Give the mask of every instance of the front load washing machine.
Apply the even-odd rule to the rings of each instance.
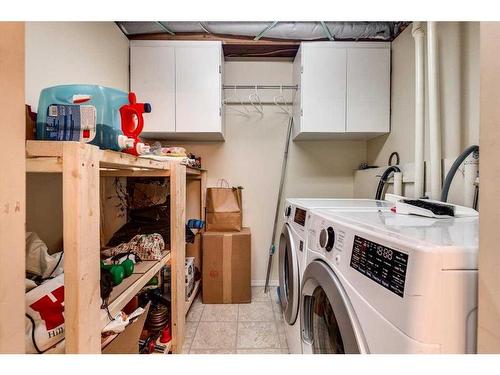
[[[279,292],[285,325],[285,331],[290,352],[294,354],[302,353],[299,312],[300,292],[300,285],[305,264],[306,242],[306,237],[311,210],[317,208],[329,208],[333,210],[370,210],[374,211],[383,210],[387,211],[394,205],[390,202],[367,199],[323,199],[306,198],[302,199],[287,199],[285,206],[285,221],[280,238],[279,247]]]
[[[303,353],[475,353],[477,311],[478,217],[438,219],[396,214],[392,212],[342,212],[319,209],[312,213],[308,231],[306,265],[301,286],[300,310]]]

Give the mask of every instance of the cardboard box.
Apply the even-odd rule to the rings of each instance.
[[[201,273],[202,269],[202,240],[201,233],[196,233],[194,243],[186,243],[186,257],[194,257],[194,265]]]
[[[237,303],[251,303],[251,236],[249,228],[244,228],[239,232],[203,232],[203,247],[202,280],[203,290],[202,297],[203,303],[208,304]]]

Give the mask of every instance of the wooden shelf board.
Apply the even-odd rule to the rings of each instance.
[[[169,177],[172,161],[159,161],[147,158],[143,158],[120,152],[109,150],[99,150],[100,176],[147,177]],[[63,164],[64,144],[77,142],[53,141],[38,141],[28,140],[26,143],[26,158],[27,172],[34,173],[61,173]],[[186,175],[192,178],[201,178],[204,170],[186,166]]]
[[[125,279],[122,283],[115,287],[114,287],[109,299],[108,309],[112,317],[117,313],[135,296],[160,269],[166,265],[170,258],[170,253],[169,253],[159,261],[145,261],[144,264],[139,263],[134,272],[142,272],[140,273],[135,273]],[[107,312],[103,309],[101,309],[101,324],[103,328],[109,321]]]
[[[109,336],[108,336],[103,340],[101,340],[101,350],[103,349],[111,343],[114,339],[118,337],[120,333],[116,333]]]
[[[26,158],[26,173],[62,173],[62,157],[38,157],[34,158]]]
[[[108,168],[124,169],[129,168],[140,168],[151,169],[168,170],[170,165],[169,162],[161,162],[150,159],[142,158],[133,156],[122,152],[118,152],[109,150],[101,150],[100,165],[101,167]]]
[[[100,168],[100,176],[103,177],[170,177],[170,170],[145,169],[132,168],[130,169],[120,169],[112,168],[114,169],[106,168]]]
[[[185,307],[185,312],[187,316],[187,314],[194,300],[195,299],[200,287],[200,284],[201,280],[196,281],[192,294],[186,302]]]
[[[126,153],[109,150],[100,150],[99,155],[99,163],[101,168],[119,170],[132,170],[137,174],[141,171],[168,171],[170,168],[170,162],[163,162],[137,157]],[[50,158],[63,158],[64,154],[64,145],[70,143],[79,143],[77,142],[53,141],[38,141],[28,140],[26,143],[26,155],[28,160],[27,164],[31,166],[33,172],[54,172],[54,165],[58,165],[55,160],[50,160]],[[38,163],[32,160],[42,158]],[[42,169],[44,165],[48,170]],[[96,147],[98,146],[85,145],[91,147]]]
[[[186,174],[192,176],[200,176],[204,170],[196,168],[188,167],[186,167]]]

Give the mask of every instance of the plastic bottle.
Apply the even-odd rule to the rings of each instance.
[[[42,90],[39,101],[37,120],[36,138],[40,140],[77,141],[93,144],[103,149],[108,149],[119,151],[136,146],[136,140],[126,135],[122,129],[122,117],[121,108],[130,106],[129,93],[114,89],[95,85],[80,85],[76,84],[55,86]],[[142,112],[135,110],[136,115],[139,121],[143,123]],[[142,104],[144,111],[151,107],[147,104]],[[140,106],[141,104],[133,102],[134,106]]]
[[[123,151],[136,156],[150,153],[150,147],[141,141],[139,137],[144,127],[143,113],[147,113],[151,112],[151,105],[148,103],[137,103],[136,97],[135,93],[132,92],[128,94],[129,104],[125,105],[120,108],[121,122],[121,129],[126,136],[135,141],[132,147]]]

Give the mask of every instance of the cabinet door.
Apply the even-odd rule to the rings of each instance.
[[[137,94],[137,98],[139,102],[147,102],[151,104],[152,109],[151,113],[144,115],[144,132],[175,132],[175,61],[174,48],[169,46],[131,46],[130,67],[130,81],[131,90]]]
[[[345,132],[346,77],[346,50],[343,48],[336,48],[332,46],[308,46],[304,43],[302,62],[302,68],[303,72],[301,81],[302,109],[301,132]]]
[[[389,132],[390,128],[390,48],[348,48],[347,65],[347,132]]]
[[[176,47],[175,57],[176,61],[176,132],[222,132],[221,123],[221,45],[185,46]]]

